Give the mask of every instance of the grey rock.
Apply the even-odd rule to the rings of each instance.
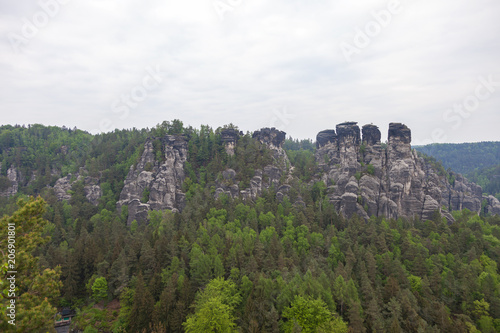
[[[69,174],[65,177],[61,178],[57,180],[54,186],[54,191],[56,196],[59,201],[65,200],[66,201],[71,199],[71,195],[68,193],[71,189],[72,185],[76,180],[71,181],[72,175],[73,174]]]
[[[486,200],[486,208],[485,206],[486,213],[494,215],[500,215],[500,201],[496,198],[494,196],[490,195],[491,196],[486,196],[485,195],[484,200]]]
[[[255,131],[251,137],[256,138],[261,142],[268,145],[276,147],[282,147],[286,137],[286,133],[277,129],[273,127],[274,128],[263,128],[259,131]]]
[[[59,178],[56,182],[53,188],[56,196],[59,201],[67,201],[71,199],[70,191],[74,183],[78,181],[82,181],[84,185],[84,192],[87,199],[90,203],[96,206],[99,204],[99,200],[102,196],[102,190],[100,186],[100,182],[98,178],[86,176],[88,173],[85,168],[80,168],[78,173],[74,174],[76,175],[69,174],[65,177]]]
[[[185,195],[181,190],[183,182],[185,178],[184,167],[187,157],[187,138],[184,136],[168,135],[161,139],[165,153],[163,161],[161,163],[155,160],[153,148],[153,139],[148,139],[144,146],[144,151],[136,167],[131,166],[117,204],[117,208],[121,209],[124,205],[128,205],[129,214],[127,223],[130,224],[134,219],[139,222],[143,222],[147,220],[147,212],[150,210],[176,209],[180,211],[184,208],[185,202]],[[149,190],[149,197],[147,203],[141,203],[142,195]]]
[[[325,130],[318,133],[316,139],[316,144],[317,148],[320,148],[326,145],[331,143],[335,144],[337,139],[337,134],[336,136],[335,130],[331,129],[329,130]]]
[[[274,165],[269,165],[265,167],[264,166],[263,175],[264,175],[268,176],[268,181],[267,186],[269,187],[274,185],[277,188],[279,185],[282,172],[281,169]]]
[[[381,134],[379,129],[377,126],[370,124],[362,126],[362,142],[367,146],[372,146],[378,144],[380,144]]]
[[[480,186],[470,182],[460,175],[455,175],[455,182],[452,187],[446,178],[437,174],[432,166],[428,164],[411,149],[411,130],[402,123],[390,123],[389,128],[387,150],[382,149],[380,141],[380,132],[377,126],[371,125],[362,126],[364,151],[360,153],[360,137],[359,128],[354,121],[336,125],[336,138],[330,130],[323,131],[318,134],[316,157],[322,176],[317,178],[323,180],[328,187],[328,195],[330,200],[342,214],[348,217],[355,213],[366,218],[370,216],[385,216],[390,218],[407,217],[417,217],[427,219],[437,210],[451,222],[453,219],[449,211],[467,208],[478,214],[481,208],[482,190]],[[493,199],[489,199],[486,208],[495,213],[500,207]],[[361,176],[358,181],[352,176],[356,175]],[[368,164],[372,166],[368,174]]]
[[[228,169],[222,172],[222,174],[224,179],[227,180],[234,180],[236,176],[236,174],[235,170],[231,169]]]
[[[99,204],[99,200],[102,196],[102,190],[100,186],[98,185],[88,185],[84,187],[85,196],[88,199],[90,203],[96,206]]]
[[[9,197],[17,194],[19,187],[20,174],[16,167],[15,168],[12,164],[7,171],[7,177],[11,184],[10,185],[7,189],[1,192],[0,191],[0,196],[5,197]],[[0,162],[0,166],[1,168],[1,164]]]
[[[243,133],[238,131],[234,129],[222,129],[220,133],[222,142],[224,142],[225,149],[227,154],[230,155],[234,155],[234,150],[236,145],[239,138]]]

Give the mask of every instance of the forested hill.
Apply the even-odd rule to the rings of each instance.
[[[51,331],[57,310],[69,306],[76,314],[70,327],[76,331],[93,332],[412,332],[493,332],[500,331],[500,202],[492,197],[483,197],[480,187],[411,150],[411,130],[401,123],[390,123],[387,146],[380,142],[380,132],[376,125],[359,126],[353,121],[319,132],[314,146],[310,141],[285,140],[287,134],[273,127],[244,134],[231,124],[215,129],[205,125],[196,130],[176,120],[148,129],[119,130],[94,136],[81,130],[41,126],[0,126],[1,175],[0,180],[0,243],[2,263],[7,263],[10,226],[15,225],[17,263],[16,330],[23,332]],[[7,316],[7,264],[0,266],[0,332],[14,332]]]
[[[445,168],[461,173],[471,181],[476,183],[481,186],[484,193],[495,196],[500,200],[500,142],[480,142],[476,143],[446,144],[435,144],[413,147],[418,151],[422,152],[441,161]]]
[[[500,142],[478,142],[476,143],[444,144],[431,144],[423,146],[414,146],[416,150],[424,153],[435,158],[443,163],[444,167],[465,175],[477,170],[493,167],[500,164]]]

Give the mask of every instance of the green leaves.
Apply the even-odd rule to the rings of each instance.
[[[347,326],[343,321],[332,314],[329,310],[325,302],[320,299],[315,299],[308,297],[296,296],[290,307],[286,308],[283,312],[283,318],[287,320],[283,322],[282,326],[283,332],[295,332],[298,327],[304,333],[329,332],[347,332]]]
[[[241,297],[237,290],[236,285],[231,281],[227,281],[222,278],[217,278],[210,281],[203,292],[198,294],[195,303],[195,313],[187,318],[186,322],[183,325],[187,333],[232,332],[237,332],[234,313],[235,309],[241,301]]]
[[[98,277],[94,282],[91,288],[92,290],[92,295],[95,301],[98,302],[106,298],[107,298],[108,289],[108,285],[106,279],[103,277]]]
[[[61,286],[60,276],[61,270],[59,266],[54,269],[41,269],[38,265],[38,257],[33,255],[33,251],[49,240],[41,235],[48,222],[42,218],[45,211],[45,201],[40,198],[27,200],[18,200],[19,209],[10,217],[3,217],[0,221],[0,249],[7,249],[7,240],[8,224],[15,225],[15,247],[16,293],[16,328],[22,332],[45,331],[53,327],[53,319],[56,313],[53,303],[58,297]],[[0,315],[0,329],[7,329],[7,318],[3,311]],[[6,308],[7,299],[0,297],[0,307]],[[6,253],[1,261],[7,262]]]

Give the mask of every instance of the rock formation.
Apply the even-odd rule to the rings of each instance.
[[[430,218],[435,211],[440,211],[450,222],[452,218],[448,211],[466,208],[474,212],[479,212],[481,208],[482,195],[480,186],[469,182],[460,175],[455,175],[455,183],[451,185],[444,176],[438,175],[432,166],[428,164],[411,149],[411,130],[401,123],[393,123],[389,124],[388,143],[386,149],[382,149],[380,130],[375,125],[365,125],[362,129],[362,137],[360,141],[360,131],[357,123],[347,122],[336,126],[336,130],[324,130],[317,135],[317,147],[316,158],[322,175],[320,179],[327,183],[330,200],[340,212],[349,217],[356,213],[366,219],[370,216],[385,216],[390,218],[407,217]],[[490,197],[487,208],[492,212],[497,211],[500,207],[495,198]]]
[[[73,175],[70,173],[65,177],[63,177],[57,180],[53,188],[56,196],[60,201],[65,200],[70,200],[71,196],[70,191],[74,183],[78,181],[82,181],[84,185],[84,189],[85,195],[88,201],[94,205],[97,206],[102,195],[102,190],[99,184],[99,179],[93,177],[87,176],[88,171],[83,168],[80,168],[79,172]]]
[[[183,136],[168,135],[162,138],[151,138],[147,140],[144,146],[144,151],[139,162],[135,166],[131,166],[117,204],[117,208],[121,209],[124,205],[128,206],[128,225],[134,220],[141,221],[145,221],[149,210],[158,210],[162,209],[179,210],[183,208],[185,199],[185,195],[181,190],[182,184],[185,178],[184,169],[184,164],[187,158],[187,138]],[[161,162],[156,160],[153,144],[153,140],[160,140],[163,148],[164,157]]]
[[[10,182],[10,186],[6,189],[5,190],[0,192],[0,196],[7,197],[17,194],[19,187],[19,182],[20,176],[18,171],[15,166],[10,166],[10,167],[7,171],[7,178]],[[1,164],[0,162],[0,166],[1,168]]]
[[[500,201],[493,196],[490,195],[483,198],[484,199],[486,200],[485,213],[488,213],[494,215],[500,215]]]
[[[275,189],[278,199],[282,199],[288,192],[290,186],[282,183],[282,175],[288,172],[287,167],[291,166],[286,153],[282,147],[286,137],[286,133],[275,128],[264,128],[253,133],[252,137],[258,140],[272,152],[273,160],[272,164],[266,166],[262,169],[258,169],[254,171],[254,175],[250,181],[249,187],[240,190],[239,183],[235,181],[236,173],[233,169],[228,169],[222,173],[223,181],[217,183],[215,195],[219,197],[222,193],[233,198],[240,197],[246,200],[254,199],[261,194],[263,189],[268,189],[272,187]]]
[[[233,156],[234,154],[234,150],[239,137],[244,134],[234,129],[228,128],[230,129],[222,129],[220,133],[222,142],[224,142],[225,149],[227,154]]]
[[[450,173],[449,177],[411,149],[411,130],[402,123],[390,123],[387,144],[381,144],[381,132],[376,125],[365,125],[360,129],[356,122],[346,122],[318,133],[316,140],[316,158],[318,169],[310,186],[316,181],[322,181],[326,184],[328,198],[338,211],[347,217],[357,214],[365,219],[375,216],[385,216],[389,218],[410,217],[429,219],[437,211],[453,222],[451,211],[465,209],[478,213],[483,209],[484,213],[500,214],[500,202],[493,196],[483,197],[481,187],[469,181],[459,174]],[[159,138],[150,138],[146,140],[141,158],[136,165],[131,166],[116,206],[119,210],[128,206],[128,225],[135,219],[139,222],[146,221],[150,210],[182,210],[185,204],[185,194],[181,191],[185,176],[184,168],[188,155],[188,137],[181,135],[167,135]],[[300,182],[292,176],[293,168],[283,148],[286,133],[275,128],[263,128],[253,133],[252,138],[260,143],[250,147],[257,150],[263,149],[273,157],[270,163],[263,163],[253,172],[252,178],[238,176],[237,171],[228,168],[221,171],[215,182],[215,197],[224,195],[245,200],[254,200],[266,190],[272,190],[280,202],[288,195],[297,207],[306,205],[295,187]],[[69,200],[72,196],[70,191],[75,181],[83,181],[86,198],[93,204],[97,206],[102,195],[99,178],[90,177],[83,167],[78,173],[58,179],[53,187],[58,200]],[[13,164],[7,171],[8,182],[2,178],[5,190],[0,192],[0,196],[11,196],[17,193],[20,186],[25,186],[34,182],[37,175],[33,172],[28,183],[19,181],[24,178]],[[227,155],[234,155],[242,133],[231,128],[219,130]],[[64,145],[60,150],[66,155],[68,148]],[[245,178],[245,186],[237,179]],[[60,174],[55,168],[51,175]],[[263,160],[270,160],[267,156]]]

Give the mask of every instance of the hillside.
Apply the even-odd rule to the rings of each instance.
[[[434,157],[442,162],[445,168],[449,168],[454,171],[465,175],[470,174],[476,170],[490,168],[500,164],[500,142],[479,142],[475,143],[445,144],[433,144],[422,146],[414,146],[415,149],[428,155]]]
[[[476,170],[467,174],[467,178],[476,183],[482,187],[484,193],[490,194],[495,196],[500,200],[500,164],[492,167],[483,168],[485,169]]]
[[[378,127],[348,122],[318,133],[315,147],[310,141],[286,140],[286,133],[274,128],[264,128],[251,133],[242,133],[233,124],[214,129],[204,126],[197,130],[177,120],[149,129],[134,129],[94,135],[79,130],[36,125],[25,127],[1,126],[0,131],[1,167],[0,214],[4,216],[0,223],[0,248],[7,248],[8,221],[36,221],[41,226],[31,234],[18,231],[33,242],[19,242],[19,252],[27,247],[37,263],[30,269],[19,266],[19,282],[38,272],[42,278],[20,290],[19,303],[31,301],[29,309],[18,307],[19,325],[29,331],[51,327],[57,306],[77,309],[72,328],[91,332],[207,332],[219,330],[249,332],[348,332],[469,332],[476,328],[488,333],[500,329],[500,202],[492,197],[484,197],[477,185],[411,149],[411,130],[401,123],[390,123],[388,145],[381,144]],[[58,292],[53,291],[55,281],[62,282]],[[2,317],[0,330],[8,329]],[[42,196],[37,200],[28,198],[29,194]],[[3,307],[8,300],[0,298]]]

